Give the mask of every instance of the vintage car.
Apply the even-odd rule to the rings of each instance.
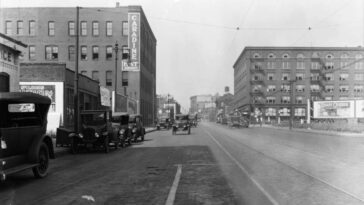
[[[163,118],[158,119],[158,122],[156,128],[157,126],[157,130],[160,130],[161,128],[169,130],[170,128],[170,118],[166,117],[161,117]]]
[[[195,115],[189,115],[189,119],[191,127],[197,127],[197,116]]]
[[[11,93],[0,93],[0,111],[1,115],[0,120],[0,138],[1,142],[0,155],[0,179],[5,180],[8,175],[28,169],[32,169],[34,176],[41,179],[47,175],[49,166],[49,160],[55,158],[52,141],[51,137],[46,134],[47,120],[47,115],[51,102],[49,98],[37,94],[31,93],[9,92]]]
[[[178,131],[184,131],[188,133],[186,134],[190,134],[191,133],[191,129],[189,120],[189,116],[186,114],[177,114],[175,117],[175,121],[172,128],[172,133],[174,136],[177,132]]]
[[[138,114],[132,114],[134,115],[130,115],[129,122],[129,128],[132,132],[132,138],[134,142],[137,142],[139,137],[141,141],[144,141],[145,133],[145,128],[143,127],[142,116]]]
[[[111,112],[104,110],[85,110],[80,113],[80,125],[79,129],[80,129],[79,133],[74,132],[69,135],[71,139],[71,153],[77,153],[81,147],[89,148],[90,145],[93,148],[102,148],[106,154],[109,152],[109,144],[113,144],[116,150],[120,143],[120,139],[112,134]]]
[[[126,147],[125,146],[127,142],[129,145],[132,143],[132,132],[130,128],[129,130],[129,118],[130,118],[128,113],[116,112],[114,113],[112,113],[112,117],[111,119],[113,130],[113,135],[117,136],[120,140],[120,143],[122,147]]]

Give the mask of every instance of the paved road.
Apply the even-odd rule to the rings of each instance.
[[[39,180],[33,179],[30,172],[19,173],[0,185],[0,202],[7,204],[90,204],[157,204],[166,204],[168,197],[174,196],[173,204],[290,204],[364,204],[364,187],[362,183],[364,179],[364,137],[349,137],[321,135],[263,128],[233,129],[212,123],[201,123],[198,128],[193,128],[191,135],[171,135],[171,131],[160,131],[149,133],[145,142],[123,149],[115,150],[108,154],[100,153],[85,153],[77,155],[67,155],[53,161],[49,176],[45,179]],[[178,172],[180,167],[180,177],[176,177]],[[174,186],[175,196],[172,192]]]

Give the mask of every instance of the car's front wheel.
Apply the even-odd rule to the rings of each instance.
[[[48,175],[49,159],[49,151],[47,145],[44,143],[42,143],[39,149],[37,158],[38,166],[37,166],[32,169],[33,173],[36,178],[43,178]]]

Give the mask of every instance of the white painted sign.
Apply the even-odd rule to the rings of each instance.
[[[353,118],[355,117],[354,108],[354,102],[353,100],[351,101],[316,101],[313,103],[314,111],[314,118],[329,118],[333,119],[344,118]]]

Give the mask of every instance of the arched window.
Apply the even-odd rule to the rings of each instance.
[[[10,78],[9,74],[8,74],[4,72],[0,72],[0,92],[9,92],[10,90]]]
[[[303,59],[304,57],[305,56],[301,53],[297,55],[297,59]]]
[[[348,54],[345,53],[341,55],[342,60],[343,59],[345,59],[349,58]]]
[[[331,54],[329,54],[325,56],[327,57],[325,58],[329,59],[333,59],[335,57]]]
[[[282,55],[282,58],[286,59],[290,57],[290,56],[286,53]]]
[[[272,53],[271,52],[268,56],[268,58],[275,58],[275,55]]]
[[[260,58],[260,54],[258,53],[254,53],[253,58]]]
[[[363,58],[361,54],[357,54],[355,57],[356,59],[360,59]]]
[[[314,52],[312,55],[312,58],[319,58],[320,56],[318,52]]]

